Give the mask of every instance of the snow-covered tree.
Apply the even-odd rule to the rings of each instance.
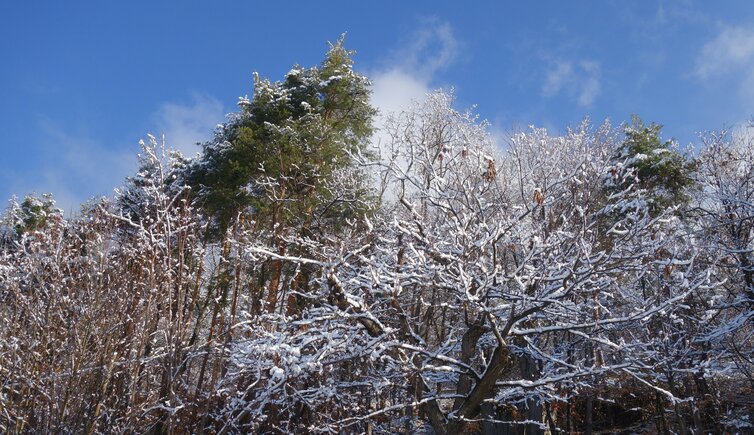
[[[0,433],[510,433],[648,431],[652,422],[660,433],[746,432],[754,419],[746,398],[753,389],[754,151],[749,134],[707,134],[693,163],[672,143],[659,140],[659,126],[636,123],[627,129],[585,122],[559,135],[534,127],[511,133],[504,144],[495,143],[487,125],[472,112],[455,110],[453,95],[440,91],[388,118],[378,150],[368,147],[373,110],[368,104],[368,80],[355,72],[341,41],[333,45],[321,67],[293,69],[280,84],[256,78],[254,96],[222,125],[197,159],[169,152],[152,135],[142,145],[138,171],[109,199],[91,200],[77,216],[65,219],[49,197],[14,200],[0,221]]]
[[[369,233],[343,239],[339,244],[318,247],[319,257],[284,257],[263,248],[251,248],[254,253],[299,265],[317,265],[319,292],[306,295],[315,301],[298,319],[272,331],[254,326],[235,348],[236,377],[246,380],[229,401],[227,426],[235,430],[347,430],[416,431],[426,424],[436,433],[457,433],[481,424],[521,424],[535,430],[546,425],[563,429],[570,423],[554,409],[585,389],[598,396],[597,379],[637,380],[672,400],[674,396],[658,383],[643,351],[655,341],[643,333],[653,321],[676,311],[680,303],[692,293],[709,285],[708,276],[689,266],[691,253],[672,250],[673,218],[663,215],[652,217],[634,185],[604,197],[604,180],[615,175],[610,157],[616,146],[609,125],[593,130],[586,124],[562,137],[551,137],[542,129],[514,135],[505,156],[497,152],[484,126],[471,114],[454,111],[451,96],[437,92],[427,102],[395,117],[386,130],[392,140],[389,160],[381,164],[396,199],[369,223]],[[676,281],[671,290],[646,292],[646,275],[661,275],[670,264],[677,269],[662,279]],[[612,225],[604,231],[599,227],[608,215]],[[338,396],[339,408],[326,405]],[[271,413],[281,417],[273,423]]]

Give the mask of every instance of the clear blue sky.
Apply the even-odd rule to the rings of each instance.
[[[32,191],[53,193],[68,212],[89,196],[107,194],[134,170],[138,140],[148,133],[165,134],[169,144],[191,153],[199,150],[191,143],[206,139],[225,113],[235,110],[237,97],[251,93],[252,71],[277,80],[295,64],[310,66],[320,62],[329,41],[347,31],[347,45],[357,51],[356,67],[375,81],[375,103],[385,110],[398,108],[410,98],[437,87],[455,87],[459,109],[476,104],[478,113],[489,120],[497,133],[532,124],[560,131],[588,116],[597,122],[607,118],[619,124],[633,113],[665,125],[664,136],[677,138],[684,144],[695,140],[696,132],[742,123],[754,115],[754,1],[665,1],[440,2],[436,1],[326,2],[174,1],[83,2],[0,0],[0,200]]]

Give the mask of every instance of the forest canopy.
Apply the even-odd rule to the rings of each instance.
[[[255,76],[252,98],[243,98],[194,159],[169,150],[152,135],[142,142],[138,169],[111,197],[92,199],[74,217],[64,217],[49,194],[11,201],[0,222],[0,433],[485,433],[588,433],[616,431],[671,433],[740,433],[754,428],[754,141],[751,129],[705,133],[689,151],[661,137],[661,126],[638,119],[620,125],[583,123],[560,134],[534,127],[510,133],[502,145],[475,113],[456,109],[452,93],[438,90],[376,124],[369,79],[353,68],[353,55],[342,38],[331,45],[319,66],[294,66],[279,82]]]

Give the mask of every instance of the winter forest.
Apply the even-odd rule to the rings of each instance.
[[[108,197],[92,199],[66,218],[49,194],[11,200],[0,221],[0,433],[306,434],[310,433],[435,434],[752,433],[754,423],[754,128],[704,133],[688,150],[662,138],[661,126],[635,118],[621,125],[586,121],[558,136],[535,126],[508,133],[502,144],[473,112],[456,109],[452,92],[438,91],[396,113],[380,114],[370,105],[370,80],[353,69],[352,55],[339,40],[316,68],[295,66],[280,82],[254,76],[253,95],[243,99],[193,159],[171,150],[159,137],[149,136],[140,144],[139,169]],[[377,128],[377,115],[387,120]]]

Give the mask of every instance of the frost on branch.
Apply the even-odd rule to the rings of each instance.
[[[752,381],[752,146],[743,135],[709,134],[692,166],[693,186],[676,191],[686,200],[660,205],[672,182],[643,167],[653,155],[638,151],[629,156],[626,130],[585,122],[559,136],[535,127],[512,133],[501,147],[473,113],[454,110],[452,96],[440,91],[392,118],[385,128],[379,160],[363,148],[368,123],[358,123],[338,132],[342,97],[361,98],[367,82],[351,69],[347,52],[337,43],[320,68],[294,68],[281,84],[258,80],[253,99],[245,99],[194,161],[165,153],[154,137],[142,144],[139,171],[118,190],[115,199],[89,203],[78,217],[65,220],[46,200],[12,203],[0,226],[0,432],[277,433],[527,433],[628,430],[670,433],[744,431],[752,420],[746,400]],[[668,163],[654,140],[638,145],[658,148],[653,165]],[[305,160],[322,150],[331,160]]]

